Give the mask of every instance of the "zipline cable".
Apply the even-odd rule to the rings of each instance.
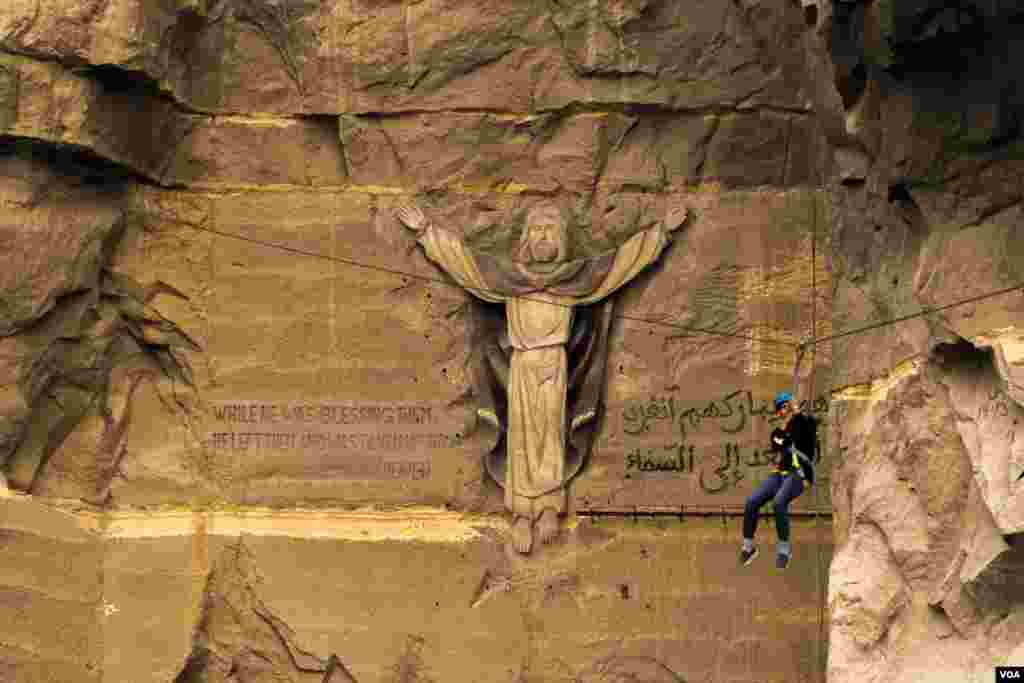
[[[819,338],[812,338],[800,344],[781,340],[684,325],[617,313],[613,317],[692,333],[795,347],[798,351],[803,347],[809,347],[936,313],[953,308],[1019,291],[1024,291],[1024,282],[939,306],[926,308],[914,313]],[[193,229],[232,239],[243,241],[300,255],[337,262],[353,267],[371,270],[448,286],[461,288],[461,286],[443,279],[421,275],[397,269],[365,263],[341,257],[337,257],[219,230],[205,226],[193,225]],[[527,297],[514,297],[529,301],[538,301],[552,305],[569,307],[568,305]],[[490,291],[476,287],[480,291]]]
[[[229,238],[277,249],[295,254],[337,262],[354,267],[386,273],[462,289],[461,285],[440,278],[421,275],[383,266],[368,264],[349,259],[306,250],[279,243],[257,239],[204,226],[190,226],[194,229]],[[772,343],[789,346],[794,346],[791,342],[703,328],[688,326],[657,320],[626,315],[619,313],[612,316],[621,319],[674,329],[685,332],[740,339],[762,343]],[[526,296],[513,297],[525,301],[533,301],[568,308],[573,306]],[[473,290],[501,294],[497,291],[474,287]]]
[[[699,334],[794,346],[797,357],[794,367],[794,384],[798,383],[800,366],[807,349],[812,350],[810,380],[813,395],[816,370],[816,347],[820,344],[904,322],[961,306],[1024,290],[1024,282],[939,306],[925,308],[913,313],[815,339],[817,294],[816,269],[817,207],[816,202],[812,206],[811,275],[811,334],[809,340],[796,344],[779,340],[682,325],[621,314],[612,314],[617,318]],[[461,286],[440,278],[426,276],[400,270],[306,250],[279,243],[266,241],[208,227],[196,225],[194,229],[216,235],[304,256],[336,262],[350,266],[453,287]],[[815,486],[815,528],[817,545],[816,582],[819,588],[818,637],[815,642],[816,658],[820,667],[827,667],[827,662],[822,664],[820,651],[823,638],[826,589],[822,568],[822,553],[820,533],[820,492]],[[567,307],[572,305],[518,296],[513,298]],[[480,291],[492,291],[475,287]]]
[[[816,663],[823,675],[821,680],[824,680],[827,667],[827,660],[823,661],[821,653],[824,636],[824,608],[827,597],[827,575],[823,572],[822,561],[822,541],[820,529],[820,480],[815,476],[814,495],[815,519],[815,539],[817,550],[816,575],[815,579],[819,589],[818,635],[815,642]],[[811,323],[811,340],[817,335],[816,316],[817,292],[816,271],[816,249],[818,216],[816,196],[812,202],[811,276],[812,280]],[[810,393],[812,397],[816,391],[816,345],[811,345]],[[815,448],[818,462],[822,462],[821,454],[817,450],[817,442]],[[806,344],[802,349],[807,350]]]
[[[879,328],[932,314],[960,306],[1000,296],[1017,291],[1024,291],[1024,282],[1012,286],[978,295],[940,306],[925,308],[915,313],[890,319],[866,326],[845,331],[817,339],[812,339],[805,344],[810,345],[816,345]]]
[[[815,339],[817,331],[816,320],[817,286],[816,279],[817,201],[812,201],[811,272],[811,332],[808,340],[798,344],[778,340],[681,325],[620,314],[612,314],[617,318],[699,334],[794,346],[797,356],[794,368],[794,390],[799,382],[800,366],[807,350],[811,349],[810,394],[814,394],[816,370],[816,348],[819,344],[878,329],[1024,289],[1023,283],[940,306],[926,308],[914,313]],[[204,226],[191,226],[195,229],[219,236],[242,241],[299,255],[331,261],[354,267],[455,287],[461,286],[440,278],[426,276],[331,255],[301,249],[278,243],[261,240]],[[822,569],[822,546],[820,530],[820,508],[819,485],[815,486],[814,499],[815,532],[817,549],[816,578],[819,595],[818,637],[815,641],[815,653],[818,666],[823,672],[828,662],[822,662],[820,653],[824,635],[825,584]],[[327,663],[324,680],[328,680],[340,662],[333,653]],[[340,100],[342,91],[340,73],[335,73],[336,105],[338,112],[342,111]],[[336,62],[339,48],[336,27],[331,34],[334,52],[329,58]],[[528,297],[514,297],[520,299],[567,307],[572,306]],[[492,291],[475,287],[479,291]]]

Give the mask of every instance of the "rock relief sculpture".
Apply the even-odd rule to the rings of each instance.
[[[457,234],[433,223],[416,205],[398,208],[396,218],[416,233],[427,257],[448,273],[461,286],[482,301],[504,305],[504,320],[486,314],[476,337],[478,416],[500,430],[497,444],[485,457],[485,470],[504,490],[504,504],[513,515],[512,543],[517,552],[528,554],[536,541],[547,544],[558,534],[559,518],[566,512],[566,485],[579,472],[593,439],[600,406],[612,303],[609,297],[657,260],[687,216],[686,209],[673,209],[662,221],[633,235],[619,247],[594,256],[571,259],[567,219],[558,207],[544,203],[529,210],[523,232],[511,255],[506,256],[473,249]]]

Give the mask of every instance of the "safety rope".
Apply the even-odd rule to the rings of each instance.
[[[925,308],[915,313],[817,338],[816,313],[817,294],[816,271],[816,249],[818,216],[817,199],[813,199],[812,204],[811,276],[811,332],[808,339],[795,345],[796,361],[794,367],[794,397],[799,398],[800,369],[807,351],[811,349],[810,391],[813,398],[816,373],[816,346],[820,344],[932,314],[945,310],[1024,289],[1024,282],[941,306]],[[227,238],[243,241],[300,255],[328,260],[346,265],[449,286],[458,286],[446,280],[296,248],[291,246],[252,238],[197,224],[194,229]],[[815,641],[815,655],[822,674],[828,666],[821,658],[824,637],[824,614],[827,595],[823,568],[820,526],[820,495],[816,485],[814,496],[815,531],[817,548],[816,579],[819,597],[818,637]],[[580,510],[579,514],[597,516],[647,516],[678,515],[681,520],[688,515],[708,516],[721,514],[724,525],[727,510],[724,506],[719,510],[687,509],[682,505],[678,512],[666,510],[641,510],[635,507],[631,510]],[[682,325],[619,314],[615,314],[618,318],[700,334],[786,345],[793,344],[779,340]],[[335,83],[335,107],[339,116],[343,113],[340,51],[335,20],[331,31],[332,51],[328,58],[334,62],[331,66]],[[327,683],[337,668],[348,673],[336,655],[332,654],[327,662],[323,681]],[[803,511],[793,511],[797,517],[811,514]],[[815,453],[819,462],[824,458]]]
[[[462,286],[439,277],[432,277],[387,267],[368,264],[354,260],[302,249],[283,244],[258,239],[201,225],[192,225],[192,229],[300,255],[344,264],[352,267],[370,270],[462,289]],[[617,313],[612,316],[616,318],[698,334],[740,339],[754,342],[792,346],[792,342],[786,342],[781,340],[684,325],[653,319],[644,318]],[[572,304],[566,304],[528,296],[515,296],[511,298],[548,304],[552,306],[572,308]],[[472,291],[489,292],[502,295],[500,291],[477,287],[472,287]]]
[[[804,356],[808,348],[807,342],[801,342],[796,349],[796,361],[794,367],[793,380],[792,384],[794,401],[797,408],[801,405],[800,400],[802,393],[800,390],[799,373]]]
[[[819,344],[922,317],[968,304],[1024,290],[1024,282],[939,306],[924,308],[914,313],[843,331],[817,339],[816,311],[817,295],[816,268],[816,249],[818,212],[816,198],[812,203],[811,274],[811,333],[808,339],[795,345],[780,340],[726,332],[619,314],[614,314],[617,318],[699,334],[735,338],[765,343],[795,346],[794,388],[798,390],[800,369],[807,351],[811,349],[811,367],[809,378],[812,395],[815,387],[816,369],[816,349]],[[449,286],[459,286],[447,280],[297,248],[287,245],[253,238],[203,225],[193,225],[194,229],[227,238],[242,241],[299,255],[332,261],[352,267],[371,270]],[[814,495],[814,511],[817,552],[816,575],[819,597],[818,636],[815,640],[815,655],[822,673],[827,667],[827,661],[821,662],[821,645],[824,641],[824,615],[827,596],[825,582],[828,576],[823,576],[822,544],[820,530],[820,493],[816,485]],[[331,35],[333,52],[328,58],[336,62],[330,66],[334,76],[336,90],[335,107],[340,117],[343,109],[341,105],[342,92],[337,27],[332,25]],[[580,511],[584,514],[615,516],[618,511]],[[681,519],[687,512],[702,514],[695,510],[685,511],[681,509],[679,515]],[[635,509],[631,513],[634,518],[646,514]],[[676,514],[650,510],[649,515]],[[331,673],[333,662],[329,662],[327,676]],[[724,524],[726,512],[724,507],[721,511]],[[542,301],[550,305],[561,305],[548,301]],[[818,462],[824,459],[816,452]],[[794,391],[794,395],[799,397],[800,391]],[[515,297],[526,300],[530,297]]]
[[[771,338],[732,333],[619,314],[613,314],[617,318],[699,334],[741,339],[754,342],[792,346],[796,348],[815,346],[845,337],[896,324],[968,304],[1024,290],[1024,281],[1011,286],[988,292],[939,306],[925,308],[911,314],[848,330],[820,338],[813,338],[799,344]],[[458,284],[443,279],[357,261],[293,247],[283,244],[252,238],[202,225],[190,225],[195,230],[309,257],[332,261],[354,267],[392,274],[408,278],[461,288]],[[544,300],[548,305],[563,305]],[[514,298],[533,300],[529,297],[520,296]],[[480,291],[489,291],[485,289],[474,288]]]
[[[818,636],[815,641],[816,660],[824,682],[827,662],[822,659],[823,646],[824,610],[827,597],[826,587],[827,574],[823,573],[822,560],[822,539],[820,529],[820,479],[815,475],[814,493],[815,531],[815,542],[817,547],[816,580],[819,590]],[[814,339],[817,335],[816,316],[817,293],[816,272],[816,251],[818,215],[817,206],[817,196],[812,198],[811,280],[812,278],[811,327],[810,339]],[[811,345],[811,365],[809,378],[810,386],[810,395],[813,396],[816,389],[815,383],[817,359],[816,354],[816,345]],[[818,443],[815,443],[814,460],[820,463],[823,459],[818,451]],[[801,348],[801,353],[807,349],[807,344]]]

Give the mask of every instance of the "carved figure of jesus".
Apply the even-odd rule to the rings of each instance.
[[[567,224],[558,207],[544,204],[530,209],[519,245],[511,260],[469,248],[459,235],[432,224],[417,206],[404,206],[394,214],[407,227],[418,233],[418,240],[428,256],[469,292],[485,301],[506,304],[507,334],[512,350],[508,376],[507,453],[504,476],[505,505],[513,513],[512,544],[519,553],[529,553],[536,539],[547,544],[558,534],[558,517],[566,513],[566,457],[568,364],[566,348],[570,338],[575,307],[599,302],[624,285],[657,259],[669,241],[669,235],[685,221],[686,209],[672,211],[664,222],[636,234],[616,249],[590,258],[570,261]]]

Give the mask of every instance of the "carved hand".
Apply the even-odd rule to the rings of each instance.
[[[673,232],[686,222],[689,216],[689,209],[685,207],[674,207],[667,213],[665,220],[665,225],[668,231]]]
[[[396,209],[394,213],[397,219],[408,228],[418,233],[426,229],[429,225],[429,221],[420,208],[414,205],[403,205]]]

